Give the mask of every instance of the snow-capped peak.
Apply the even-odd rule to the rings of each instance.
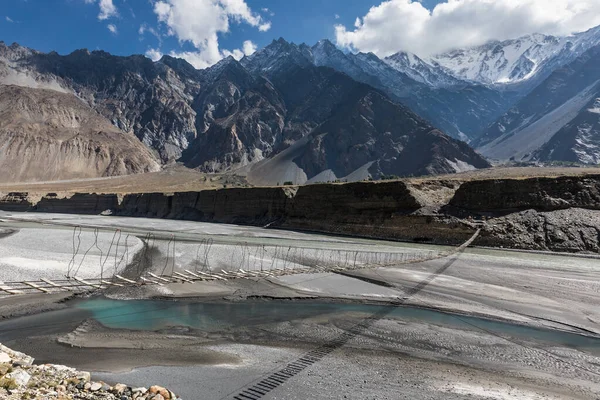
[[[448,73],[459,79],[490,85],[503,85],[523,82],[539,76],[543,78],[545,74],[557,67],[567,64],[592,47],[600,43],[600,26],[585,32],[576,34],[571,36],[561,37],[538,34],[531,34],[515,39],[500,41],[491,41],[483,45],[470,48],[453,50],[442,54],[432,56],[424,59],[425,64],[440,67]]]
[[[399,52],[382,60],[395,69],[405,74],[416,81],[426,84],[433,87],[440,87],[453,86],[461,82],[446,72],[441,68],[427,63],[413,53],[405,52]]]
[[[273,73],[285,67],[289,63],[301,66],[312,64],[312,60],[313,56],[310,47],[303,44],[299,46],[293,43],[287,42],[284,38],[279,38],[267,46],[249,56],[244,57],[240,62],[245,67],[252,72],[267,73]]]

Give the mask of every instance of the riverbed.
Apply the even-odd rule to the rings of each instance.
[[[280,277],[175,284],[111,290],[99,296],[72,298],[65,294],[19,296],[0,298],[0,341],[36,357],[41,362],[61,363],[93,371],[96,379],[123,381],[140,387],[151,381],[169,387],[187,399],[233,398],[267,377],[325,347],[330,351],[261,397],[267,399],[345,398],[408,399],[595,399],[600,391],[600,358],[598,340],[600,330],[599,261],[591,257],[549,253],[545,254],[474,248],[444,259],[375,268],[343,275],[323,270]],[[109,248],[116,228],[121,231],[125,245],[147,241],[149,231],[154,237],[153,269],[160,271],[172,259],[174,271],[201,268],[237,270],[242,262],[257,269],[273,265],[292,269],[313,258],[322,263],[336,257],[346,264],[355,262],[349,256],[359,253],[368,261],[387,261],[448,250],[443,247],[214,224],[115,217],[4,213],[0,227],[12,233],[0,238],[0,251],[19,244],[42,271],[61,276],[62,268],[40,267],[47,258],[67,265],[73,258],[73,231],[78,225],[86,235],[103,234],[100,249]],[[91,262],[82,264],[93,277],[95,265],[107,257],[91,251]],[[122,246],[116,256],[126,254],[123,264],[141,250]],[[32,268],[14,263],[12,272],[30,277]],[[60,246],[27,246],[64,236]],[[204,265],[204,251],[210,247],[214,258]],[[294,258],[291,249],[301,249]]]

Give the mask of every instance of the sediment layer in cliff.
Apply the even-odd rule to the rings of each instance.
[[[482,233],[475,244],[540,250],[579,251],[598,252],[600,248],[600,175],[577,177],[486,180],[462,183],[438,181],[420,185],[403,181],[326,184],[292,187],[236,188],[174,193],[109,194],[52,194],[39,195],[23,192],[0,195],[0,209],[7,211],[29,211],[90,214],[109,213],[124,216],[179,219],[209,222],[244,224],[306,230],[377,238],[449,244],[459,244],[468,239],[477,228],[482,228]]]

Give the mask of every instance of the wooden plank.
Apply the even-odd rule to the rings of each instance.
[[[205,273],[197,271],[201,279],[208,280],[216,280],[217,278]]]
[[[197,278],[201,279],[202,277],[199,275],[191,271],[186,269],[185,271],[184,269],[185,272],[194,277]]]
[[[180,279],[188,283],[193,283],[193,281],[191,280],[185,275],[178,272],[174,272],[174,274],[178,276],[179,278]]]
[[[227,281],[228,279],[221,276],[217,274],[209,274],[198,271],[199,274],[205,275],[211,278],[221,280]]]
[[[227,276],[228,275],[234,277],[243,277],[243,275],[233,271],[229,271],[221,270],[223,274]]]
[[[101,289],[104,288],[100,285],[94,284],[86,281],[83,279],[77,277],[73,277],[73,279],[87,286],[88,286]]]
[[[161,285],[160,283],[143,277],[141,277],[141,280],[144,282],[146,282],[150,284],[154,284]]]
[[[70,290],[61,285],[55,283],[50,280],[45,278],[41,278],[41,282],[42,281],[48,284],[53,287],[64,290],[68,290],[66,291]]]
[[[151,272],[147,273],[154,278],[160,281],[167,282],[165,283],[170,283],[171,281],[162,277],[160,277],[157,275]]]
[[[101,284],[104,284],[110,286],[124,287],[125,285],[117,283],[111,282],[104,280],[100,280]]]
[[[116,278],[124,282],[131,284],[137,284],[137,282],[123,277],[119,275],[115,275]]]
[[[50,293],[50,291],[44,288],[39,286],[36,284],[32,282],[23,282],[24,284],[29,286],[35,289],[45,293]]]
[[[5,286],[0,286],[0,290],[2,290],[10,294],[24,294],[24,292],[20,290],[9,288],[11,287]]]

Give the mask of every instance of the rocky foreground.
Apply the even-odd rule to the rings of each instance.
[[[90,373],[65,366],[49,364],[35,365],[32,357],[12,350],[0,343],[0,399],[15,400],[29,399],[34,400],[58,399],[62,400],[73,399],[132,400],[174,400],[179,399],[173,392],[159,386],[133,388],[123,384],[116,384],[112,386],[100,381],[92,381]]]

